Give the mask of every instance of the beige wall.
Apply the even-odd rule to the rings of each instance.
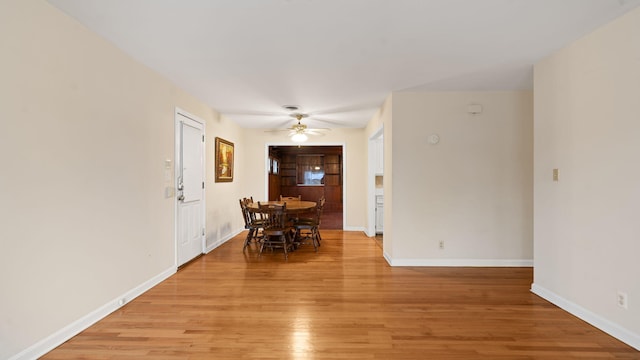
[[[206,212],[206,246],[208,251],[223,243],[244,229],[244,224],[237,199],[244,196],[244,180],[247,176],[243,165],[247,158],[254,155],[246,152],[244,130],[236,124],[223,116],[219,116],[215,111],[209,110],[212,114],[206,122],[206,172],[207,182],[205,186],[207,211]],[[234,181],[215,183],[214,161],[215,157],[215,136],[234,143]]]
[[[207,154],[213,154],[213,136],[221,136],[235,142],[242,149],[242,134],[239,128],[149,69],[137,63],[110,44],[41,0],[0,2],[0,52],[0,147],[2,202],[0,209],[0,293],[0,359],[9,358],[92,313],[113,306],[118,297],[162,274],[175,270],[174,199],[165,197],[164,159],[174,159],[174,112],[176,106],[206,121]],[[214,244],[240,227],[241,217],[225,210],[237,203],[239,182],[221,185],[213,183],[213,165],[207,165],[207,243]],[[239,151],[239,162],[246,155]],[[245,176],[240,169],[236,176]]]
[[[535,65],[535,228],[535,260],[534,291],[540,294],[640,349],[640,236],[640,169],[638,162],[640,151],[638,106],[640,95],[640,8],[607,25]],[[627,292],[629,300],[628,310],[617,307],[617,291]],[[559,182],[552,182],[553,168],[559,168]]]
[[[385,237],[389,226],[392,233],[392,249],[384,248],[394,265],[528,265],[532,259],[532,93],[527,91],[514,92],[428,93],[397,92],[393,94],[392,129],[385,124],[385,150],[392,147],[392,153],[385,156]],[[484,111],[479,115],[470,115],[467,111],[468,104],[482,104]],[[429,144],[427,140],[430,134],[438,134],[441,141],[436,145]],[[439,249],[439,241],[444,241],[444,250]]]

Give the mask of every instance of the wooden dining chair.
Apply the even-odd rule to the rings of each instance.
[[[299,218],[293,221],[293,226],[295,230],[294,240],[301,241],[306,239],[310,239],[316,252],[321,242],[321,236],[319,230],[323,210],[326,200],[324,196],[319,199],[316,206],[316,210],[313,217],[309,218]]]
[[[285,205],[287,201],[301,201],[301,195],[293,196],[286,196],[280,195],[279,197],[280,201],[285,203]],[[295,221],[297,218],[297,214],[295,214],[294,217],[290,217],[289,220],[290,221]]]
[[[280,201],[285,201],[283,202],[290,201],[300,201],[301,199],[301,195],[293,196],[284,196],[280,195]]]
[[[245,229],[249,230],[243,246],[243,250],[249,245],[252,240],[256,243],[258,243],[260,239],[259,235],[260,231],[264,226],[264,220],[256,215],[256,213],[249,208],[249,204],[252,203],[252,200],[248,198],[244,198],[239,200],[244,222],[245,224]]]
[[[268,248],[272,250],[275,248],[283,248],[285,259],[287,259],[289,250],[292,248],[293,244],[291,236],[294,230],[287,224],[286,207],[286,202],[283,206],[275,205],[261,204],[258,201],[258,211],[264,217],[263,222],[263,236],[261,240],[260,254],[262,254],[264,248]]]

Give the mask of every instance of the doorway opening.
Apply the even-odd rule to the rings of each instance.
[[[368,218],[367,235],[374,238],[378,244],[382,246],[383,242],[384,222],[384,188],[383,184],[384,170],[384,130],[381,126],[369,139],[368,184]]]
[[[301,196],[302,200],[317,201],[324,195],[326,201],[322,217],[322,229],[343,229],[343,184],[344,180],[343,165],[343,147],[330,145],[314,146],[298,146],[274,145],[268,147],[268,196],[269,200],[277,200],[281,196]]]

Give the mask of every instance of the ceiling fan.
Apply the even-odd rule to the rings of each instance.
[[[330,128],[308,128],[307,125],[301,123],[301,119],[308,117],[308,114],[298,113],[294,113],[289,115],[296,119],[298,123],[286,129],[282,129],[268,130],[264,132],[270,132],[289,131],[289,135],[292,141],[297,142],[303,142],[307,140],[309,135],[324,135],[323,131],[330,131]]]
[[[306,110],[301,110],[301,107],[297,105],[282,105],[281,107],[284,111],[265,110],[268,108],[272,110],[272,106],[263,105],[261,110],[233,109],[220,109],[221,114],[228,117],[242,127],[261,129],[270,129],[280,131],[286,131],[297,130],[293,127],[282,129],[291,123],[291,118],[298,120],[297,116],[300,115],[300,120],[304,119],[303,123],[309,127],[307,130],[324,130],[320,128],[357,128],[366,126],[366,121],[362,122],[362,118],[368,121],[379,108],[381,104],[374,104],[370,103],[330,108],[318,106],[313,106]]]

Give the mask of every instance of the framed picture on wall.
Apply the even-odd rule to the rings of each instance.
[[[233,182],[234,164],[234,145],[233,143],[218,137],[215,137],[215,182]]]

